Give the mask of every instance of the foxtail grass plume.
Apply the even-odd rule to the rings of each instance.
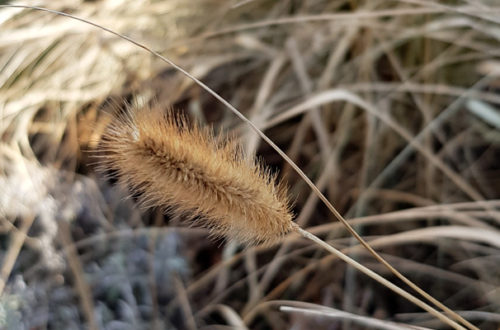
[[[122,185],[128,187],[133,194],[138,195],[142,205],[148,207],[159,207],[187,217],[193,224],[198,223],[210,228],[212,234],[245,244],[269,244],[275,242],[296,228],[289,207],[286,188],[258,162],[245,156],[237,143],[221,135],[215,137],[211,130],[189,124],[185,117],[177,114],[171,109],[166,109],[157,106],[138,108],[130,107],[125,113],[117,116],[106,129],[101,142],[101,149],[104,153],[100,168],[103,171],[114,174]]]

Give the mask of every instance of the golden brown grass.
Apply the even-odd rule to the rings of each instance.
[[[111,123],[102,137],[102,159],[99,166],[103,172],[109,171],[116,172],[117,179],[135,194],[139,193],[139,200],[145,206],[167,209],[195,219],[210,229],[213,235],[217,235],[246,244],[265,244],[276,243],[287,234],[294,231],[307,238],[388,288],[414,303],[456,329],[465,329],[425,303],[295,224],[292,220],[286,191],[283,185],[276,185],[275,180],[263,167],[252,158],[245,156],[237,143],[222,136],[214,137],[208,129],[189,124],[186,118],[177,114],[171,109],[163,109],[157,105],[152,107],[129,107],[125,112],[118,114],[116,120]],[[470,324],[444,307],[446,311],[472,328]],[[435,299],[426,294],[426,298],[435,303]]]
[[[100,167],[102,171],[116,172],[116,176],[121,183],[135,194],[139,193],[139,200],[145,206],[150,207],[154,206],[187,216],[194,222],[202,223],[211,230],[212,234],[236,240],[240,243],[249,244],[276,243],[294,228],[285,186],[276,182],[276,176],[271,173],[252,157],[246,157],[239,145],[223,136],[214,136],[209,129],[189,124],[185,117],[177,114],[171,109],[165,109],[157,105],[152,107],[129,107],[127,111],[117,116],[104,133],[100,148],[103,152]]]
[[[105,126],[101,114],[107,98],[118,96],[129,101],[159,99],[162,104],[184,110],[202,126],[207,122],[242,139],[243,146],[285,174],[300,225],[396,284],[399,280],[361,246],[317,199],[319,191],[375,250],[408,278],[481,329],[497,329],[499,324],[498,229],[499,220],[498,147],[498,5],[480,0],[451,2],[413,1],[252,1],[226,2],[215,11],[212,0],[198,0],[194,6],[182,1],[85,1],[76,6],[68,1],[40,0],[37,4],[82,17],[131,38],[126,41],[67,18],[29,10],[2,9],[0,20],[0,152],[27,160],[40,170],[18,177],[0,161],[0,186],[6,187],[0,198],[0,225],[3,247],[2,277],[6,284],[0,303],[3,309],[21,299],[19,306],[40,306],[43,312],[16,307],[9,317],[21,309],[25,328],[44,328],[44,316],[50,317],[49,327],[97,326],[103,329],[118,321],[146,328],[192,328],[227,323],[244,329],[334,326],[350,329],[384,327],[377,319],[405,322],[409,326],[446,327],[436,318],[419,313],[417,307],[354,271],[335,255],[325,255],[294,235],[278,247],[257,246],[239,252],[236,244],[217,246],[204,238],[208,230],[176,227],[178,218],[134,208],[134,200],[122,200],[122,191],[97,178],[81,148],[92,149],[102,130],[85,130],[83,120]],[[183,67],[247,116],[310,178],[314,192],[259,138],[188,78],[136,47],[135,40]],[[170,247],[157,246],[158,242],[180,242],[193,276],[177,275],[166,281],[164,264],[175,268]],[[59,220],[67,222],[66,241],[55,241],[56,231],[40,230],[40,214],[46,212],[45,221],[57,229]],[[70,206],[64,206],[66,198],[82,190],[81,179],[99,184],[92,200],[77,194]],[[42,181],[36,178],[48,168],[73,177],[74,186],[58,185],[59,174]],[[56,273],[38,251],[49,251],[66,266],[66,272]],[[45,280],[52,284],[42,291],[59,293],[42,299],[33,294]],[[51,189],[27,189],[31,177]],[[88,209],[98,210],[104,214],[102,223],[85,222],[97,216]],[[164,296],[167,288],[176,287],[174,296]],[[36,219],[21,211],[33,208]],[[60,303],[61,292],[70,294]]]

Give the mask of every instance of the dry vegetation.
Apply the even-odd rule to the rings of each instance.
[[[335,207],[382,256],[416,284],[481,329],[497,329],[500,324],[500,134],[500,6],[487,0],[435,1],[420,0],[372,1],[263,1],[99,0],[91,1],[44,0],[23,2],[69,13],[116,31],[159,52],[197,77],[248,117],[305,172]],[[108,114],[130,104],[160,104],[184,113],[189,119],[240,139],[247,155],[255,154],[287,183],[296,223],[402,287],[408,288],[366,252],[283,158],[226,107],[175,68],[132,43],[83,22],[45,12],[15,8],[0,8],[0,327],[10,329],[193,329],[213,326],[256,329],[396,329],[411,326],[447,328],[442,322],[295,234],[276,245],[243,249],[237,243],[211,240],[206,229],[186,226],[181,215],[138,208],[137,198],[96,171],[95,151],[110,120]]]

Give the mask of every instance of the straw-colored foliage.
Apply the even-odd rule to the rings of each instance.
[[[480,329],[497,329],[500,323],[500,229],[500,137],[499,54],[500,8],[493,0],[442,1],[325,1],[100,0],[94,1],[41,0],[22,2],[72,14],[97,24],[92,25],[53,13],[17,8],[0,8],[0,328],[27,329],[108,329],[173,328],[194,329],[209,325],[232,326],[239,329],[327,328],[331,326],[346,329],[419,327],[446,328],[438,319],[352,268],[297,235],[281,236],[290,230],[288,197],[292,202],[295,223],[404,289],[412,292],[358,243],[318,197],[319,191],[382,257],[422,289]],[[234,106],[269,137],[311,179],[318,191],[312,192],[306,181],[245,123],[190,78],[134,43],[98,28],[106,27],[154,50],[185,69]],[[185,224],[203,219],[220,235],[232,230],[241,241],[267,241],[266,235],[282,239],[279,244],[243,248],[237,243],[210,240],[210,230]],[[124,158],[135,150],[155,154],[130,164]],[[154,170],[156,160],[172,170],[165,178]],[[127,103],[148,111],[127,112]],[[180,127],[178,118],[169,109],[184,113]],[[183,180],[192,184],[180,196]],[[107,165],[107,176],[98,171],[99,165]],[[138,204],[161,206],[146,210]],[[286,183],[286,195],[276,182]],[[140,194],[148,186],[155,194]],[[226,187],[223,198],[216,189]],[[122,174],[133,173],[131,182]]]

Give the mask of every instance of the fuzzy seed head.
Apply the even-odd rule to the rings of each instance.
[[[269,244],[275,242],[294,229],[295,225],[290,211],[285,185],[276,183],[276,177],[272,175],[259,162],[244,156],[237,143],[222,136],[214,136],[210,130],[201,128],[196,125],[189,125],[185,118],[176,114],[170,109],[165,110],[157,106],[152,108],[130,109],[124,114],[120,114],[107,128],[101,142],[101,149],[105,154],[100,165],[102,171],[115,173],[119,182],[130,189],[132,193],[138,193],[141,204],[147,207],[159,207],[187,217],[192,223],[198,223],[210,228],[212,234],[234,240],[244,244]]]

